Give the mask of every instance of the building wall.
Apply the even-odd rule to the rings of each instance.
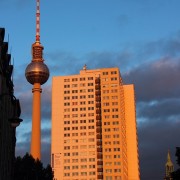
[[[68,180],[72,179],[83,180],[95,180],[99,179],[114,180],[128,180],[131,173],[131,168],[128,164],[132,158],[128,159],[127,140],[134,142],[134,138],[130,137],[128,139],[129,133],[126,133],[126,118],[129,118],[124,111],[129,109],[126,106],[126,100],[124,92],[124,88],[118,68],[105,68],[107,69],[87,70],[81,70],[79,75],[53,77],[52,92],[52,129],[51,162],[55,175],[55,180]],[[138,154],[136,153],[130,157],[136,156],[138,160]],[[134,161],[134,165],[138,167],[138,163]],[[97,86],[99,81],[100,87]],[[133,118],[135,122],[135,115]]]
[[[0,29],[0,180],[13,180],[15,153],[15,145],[16,141],[15,132],[15,128],[12,127],[10,122],[8,120],[14,116],[14,103],[13,86],[14,86],[12,81],[11,78],[13,66],[10,63],[10,59],[11,57],[9,53],[8,55],[8,43],[4,41],[3,43],[5,30],[1,28]],[[15,109],[19,111],[20,113],[20,109]]]

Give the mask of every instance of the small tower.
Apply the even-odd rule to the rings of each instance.
[[[174,170],[174,166],[171,160],[170,153],[170,151],[168,151],[167,157],[167,161],[165,165],[165,176],[164,180],[172,180],[171,175],[171,174]]]
[[[30,154],[36,159],[40,159],[41,157],[41,152],[40,154],[41,148],[41,91],[42,93],[41,85],[45,83],[48,80],[49,76],[49,70],[45,63],[44,62],[43,55],[43,51],[44,47],[41,45],[40,40],[40,0],[36,0],[36,28],[36,40],[34,44],[32,44],[32,60],[30,64],[27,67],[25,71],[25,75],[28,82],[33,85],[32,93],[33,93],[32,115],[32,128],[31,143],[31,147]]]

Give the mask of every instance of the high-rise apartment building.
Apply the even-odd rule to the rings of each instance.
[[[54,173],[54,179],[57,180],[140,180],[139,169],[138,146],[136,120],[135,106],[134,85],[124,85],[118,68],[108,68],[92,70],[87,70],[85,65],[78,75],[63,76],[53,77],[52,92],[52,133],[51,156],[51,163]]]

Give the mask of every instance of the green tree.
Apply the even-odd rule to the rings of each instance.
[[[172,173],[172,179],[175,180],[180,180],[180,168],[177,169],[177,170]],[[175,154],[177,158],[177,160],[176,161],[179,166],[180,166],[180,147],[176,147],[176,154]]]
[[[44,168],[42,162],[38,160],[36,160],[31,156],[27,152],[23,158],[19,157],[18,156],[15,160],[14,176],[14,180],[52,180],[53,178],[53,174],[51,166],[49,165],[48,164],[46,168]]]

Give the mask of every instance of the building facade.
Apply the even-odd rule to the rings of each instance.
[[[19,100],[15,98],[14,93],[12,77],[13,66],[10,62],[11,56],[8,52],[8,43],[4,41],[5,30],[4,28],[0,28],[0,179],[3,180],[13,180],[14,165],[15,155],[15,150],[16,138],[15,136],[16,128],[20,123],[23,120],[19,119],[20,113],[20,107]]]
[[[52,88],[52,132],[51,155],[51,163],[54,173],[54,179],[59,180],[139,180],[140,178],[139,166],[138,147],[135,106],[134,85],[124,85],[118,68],[108,68],[92,70],[87,70],[86,65],[85,65],[78,75],[63,76],[53,77]]]

